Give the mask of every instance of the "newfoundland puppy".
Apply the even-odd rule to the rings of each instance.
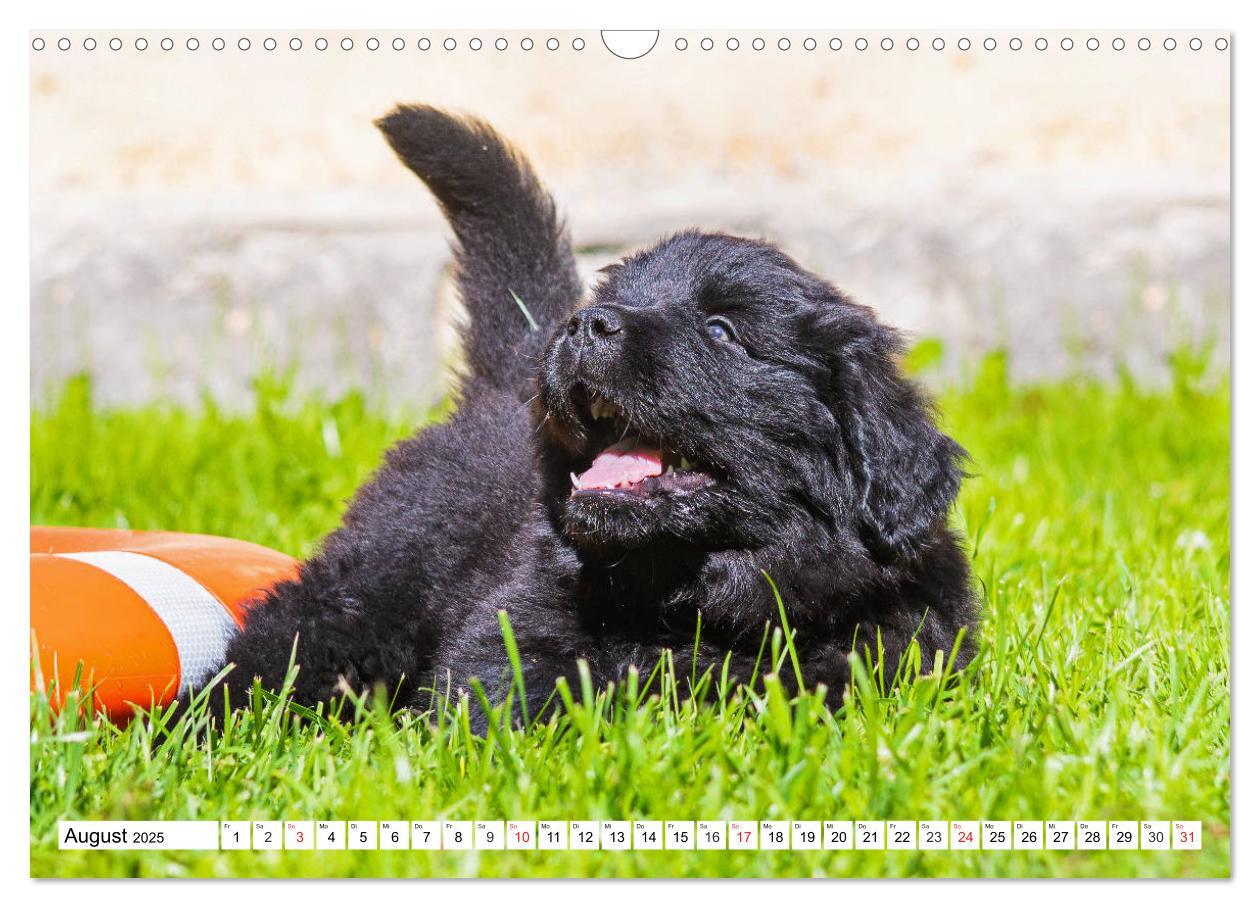
[[[466,364],[453,417],[397,445],[296,580],[279,584],[254,606],[228,650],[236,705],[258,677],[266,688],[279,688],[296,646],[296,701],[312,704],[381,683],[418,706],[434,687],[460,690],[475,676],[500,699],[513,681],[498,613],[506,611],[518,646],[528,708],[533,715],[584,659],[597,686],[621,680],[631,666],[653,666],[665,649],[701,673],[729,659],[730,678],[750,681],[769,669],[764,635],[779,624],[778,588],[808,688],[823,683],[836,704],[850,676],[850,653],[883,663],[888,678],[914,638],[929,665],[937,650],[966,664],[976,608],[968,564],[947,517],[960,485],[962,448],[938,430],[924,395],[898,370],[903,341],[863,307],[768,243],[719,233],[683,231],[610,266],[585,300],[566,230],[530,166],[486,124],[426,107],[403,105],[377,123],[398,156],[432,191],[454,231],[455,278],[469,317],[462,333]]]

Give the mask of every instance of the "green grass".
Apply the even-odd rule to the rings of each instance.
[[[1172,363],[1170,383],[1158,389],[1083,379],[1015,387],[997,355],[941,397],[943,419],[975,459],[955,516],[971,547],[986,607],[979,656],[957,685],[944,685],[939,670],[880,691],[862,672],[843,709],[832,715],[812,696],[790,700],[772,683],[703,705],[678,698],[668,664],[613,696],[590,689],[565,690],[562,716],[519,732],[503,724],[483,739],[468,732],[477,698],[419,716],[391,717],[380,702],[349,703],[339,718],[297,722],[281,703],[259,701],[220,734],[199,739],[182,728],[158,743],[147,721],[124,729],[50,713],[43,698],[32,695],[31,794],[32,872],[37,875],[248,876],[626,876],[1225,876],[1230,872],[1229,579],[1229,377],[1210,374],[1199,357],[1184,354]],[[33,522],[171,529],[238,536],[302,555],[335,523],[343,501],[373,468],[384,445],[410,430],[408,420],[383,418],[356,396],[330,403],[291,400],[279,382],[262,383],[251,413],[160,406],[108,411],[93,405],[88,384],[76,381],[31,420]],[[1203,852],[630,852],[58,853],[57,819],[523,819],[636,818],[667,819],[1200,819],[1205,824]]]

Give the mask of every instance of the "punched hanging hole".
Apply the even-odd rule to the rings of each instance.
[[[653,50],[659,37],[659,30],[605,30],[600,32],[601,39],[608,51],[619,58],[629,60],[642,58]]]

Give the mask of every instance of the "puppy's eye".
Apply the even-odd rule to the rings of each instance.
[[[732,324],[724,318],[715,316],[706,320],[706,333],[713,340],[729,343],[738,343],[738,338]]]

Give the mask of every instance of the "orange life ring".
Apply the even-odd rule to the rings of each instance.
[[[243,620],[244,608],[271,584],[296,575],[296,562],[288,556],[256,544],[214,536],[177,533],[54,527],[31,527],[31,688],[47,691],[55,705],[63,704],[78,672],[80,690],[90,692],[94,706],[116,721],[130,717],[135,706],[168,705],[178,692],[204,683],[223,667],[226,642]]]

